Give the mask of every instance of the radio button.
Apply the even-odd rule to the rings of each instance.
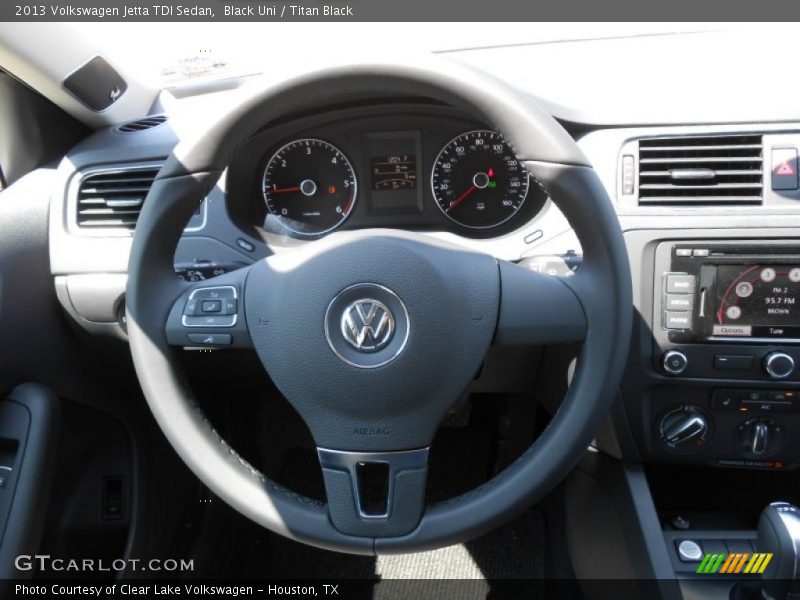
[[[678,330],[691,329],[692,325],[692,312],[687,312],[669,311],[665,311],[664,323],[665,329],[674,329]]]
[[[683,311],[691,311],[693,308],[694,294],[666,294],[665,308],[668,310]]]
[[[672,375],[679,375],[684,372],[688,365],[688,360],[686,356],[683,352],[676,350],[670,350],[664,354],[662,364],[663,367],[666,372]]]
[[[705,257],[709,256],[710,251],[708,250],[710,249],[694,249],[693,254],[693,256],[698,257]]]
[[[795,371],[795,360],[789,355],[780,351],[769,353],[764,359],[764,369],[773,379],[782,379],[790,376]]]
[[[668,274],[666,280],[666,293],[693,293],[694,289],[694,276],[686,274]]]
[[[746,371],[752,369],[754,358],[752,355],[716,355],[714,361],[714,368],[718,370],[737,370]]]
[[[689,248],[677,248],[675,251],[676,256],[679,257],[688,257],[692,256],[693,249]]]

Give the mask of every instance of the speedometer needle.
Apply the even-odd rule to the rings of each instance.
[[[293,187],[279,188],[268,190],[269,194],[279,193],[294,192],[301,191],[301,189],[298,185],[298,187]]]
[[[454,200],[446,210],[446,212],[450,212],[452,210],[472,193],[478,188],[473,184],[463,193],[455,200]]]

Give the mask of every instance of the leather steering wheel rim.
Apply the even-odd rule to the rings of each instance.
[[[432,57],[404,63],[381,62],[320,69],[274,85],[257,85],[190,139],[182,140],[175,148],[150,190],[137,225],[130,259],[126,301],[128,332],[133,361],[146,399],[162,431],[186,464],[218,497],[255,522],[285,537],[326,549],[363,554],[407,552],[440,547],[475,537],[520,514],[559,482],[572,469],[599,428],[617,393],[629,345],[632,316],[631,278],[622,234],[611,202],[593,169],[566,131],[529,96],[490,75],[447,60]],[[466,494],[427,508],[412,531],[387,537],[344,533],[333,524],[326,505],[283,489],[241,458],[217,433],[197,405],[165,334],[165,324],[176,301],[189,286],[175,277],[172,260],[185,223],[220,176],[237,146],[265,124],[294,112],[353,99],[384,98],[398,95],[432,98],[473,112],[502,134],[533,177],[565,215],[582,245],[585,260],[575,277],[563,284],[578,301],[585,318],[585,334],[575,373],[563,403],[542,435],[508,468],[488,482]],[[514,340],[514,322],[520,311],[541,311],[558,320],[558,307],[501,302],[498,320],[511,323],[509,339]],[[530,290],[551,286],[542,278]]]

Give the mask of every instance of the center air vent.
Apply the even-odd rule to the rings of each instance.
[[[725,135],[719,136],[678,137],[645,139],[639,141],[639,205],[758,205],[762,203],[763,179],[762,137],[758,135]]]
[[[112,170],[96,172],[81,179],[77,193],[76,211],[77,225],[82,228],[109,228],[134,229],[145,198],[159,170],[158,166],[152,167],[132,168],[121,170]]]
[[[156,116],[149,117],[123,124],[118,127],[118,131],[125,133],[131,133],[141,131],[155,127],[167,121],[167,117],[164,115],[154,115]]]

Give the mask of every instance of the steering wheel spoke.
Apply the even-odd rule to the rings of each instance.
[[[587,321],[581,298],[565,279],[538,273],[512,263],[500,261],[501,295],[498,323],[494,341],[495,345],[528,345],[579,342],[585,340],[587,329]]]
[[[246,322],[243,303],[244,287],[249,267],[227,273],[211,279],[189,284],[173,305],[166,323],[165,331],[169,345],[194,348],[251,348],[252,344]]]
[[[381,452],[353,452],[318,448],[318,456],[322,467],[328,502],[329,515],[334,526],[343,533],[360,536],[383,537],[403,535],[413,530],[418,524],[423,512],[428,468],[428,447],[416,450]]]

